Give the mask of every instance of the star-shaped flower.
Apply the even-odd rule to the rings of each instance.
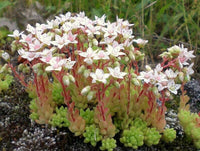
[[[90,75],[93,79],[92,82],[92,83],[96,83],[96,81],[102,82],[102,83],[106,84],[107,80],[107,78],[111,75],[107,73],[103,73],[105,72],[101,69],[96,69],[95,73],[91,72]]]
[[[110,67],[107,67],[111,75],[116,78],[123,79],[123,77],[128,73],[124,72],[120,72],[120,67],[118,66],[114,68],[114,69]]]
[[[93,62],[93,58],[96,54],[97,51],[95,51],[90,47],[89,47],[86,52],[81,52],[80,50],[79,55],[85,58],[84,61],[85,62],[88,64],[92,64]]]

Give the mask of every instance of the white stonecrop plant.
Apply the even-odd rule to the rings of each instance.
[[[46,64],[45,70],[49,72],[55,71],[56,72],[62,71],[62,69],[69,70],[73,69],[73,68],[76,63],[79,68],[78,73],[86,69],[86,66],[91,66],[93,67],[84,72],[84,76],[92,78],[92,83],[101,82],[99,83],[108,84],[112,76],[115,79],[123,79],[129,75],[128,71],[123,72],[124,66],[120,65],[122,60],[131,64],[134,61],[138,61],[143,59],[142,53],[133,47],[133,41],[141,48],[149,41],[141,39],[134,39],[133,33],[131,28],[132,24],[117,17],[117,21],[112,23],[108,21],[105,21],[106,16],[99,17],[95,16],[95,20],[92,20],[85,16],[85,12],[81,12],[73,17],[70,12],[55,17],[56,19],[47,22],[47,24],[36,24],[36,28],[28,24],[26,30],[28,33],[27,35],[22,32],[21,33],[16,29],[10,37],[14,37],[22,46],[18,51],[19,55],[33,64],[40,63]],[[194,58],[193,51],[189,51],[182,46],[175,46],[168,48],[168,52],[162,53],[160,57],[173,59],[173,55],[178,58],[171,63],[172,67],[175,63],[180,70],[165,69],[164,65],[158,64],[154,70],[147,66],[147,71],[142,71],[137,74],[133,81],[137,83],[141,80],[143,84],[145,83],[156,87],[160,92],[167,89],[172,93],[177,94],[177,90],[180,88],[181,84],[176,84],[177,79],[183,81],[185,75],[189,79],[190,75],[194,72],[192,68],[193,64],[187,67],[189,61]],[[78,59],[83,60],[84,64],[80,65]],[[76,52],[76,57],[71,54]],[[113,65],[118,61],[118,66]],[[67,55],[57,55],[59,54],[69,54]]]

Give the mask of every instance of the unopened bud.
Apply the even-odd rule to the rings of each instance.
[[[89,70],[85,70],[83,74],[85,78],[89,77],[90,73],[90,71]]]
[[[79,74],[84,72],[85,68],[86,69],[84,65],[82,65],[78,70],[78,72]]]
[[[129,60],[128,56],[127,58],[126,56],[124,60],[126,61],[124,62],[126,62],[130,61]]]
[[[158,88],[157,87],[153,87],[153,92],[157,97],[159,95]]]
[[[21,64],[19,64],[18,67],[18,71],[22,71],[25,66],[23,63]]]
[[[33,66],[32,68],[35,73],[39,73],[37,72],[42,69],[42,63],[38,63],[34,65]],[[23,66],[23,68],[24,68],[24,67]],[[22,70],[23,70],[23,69],[22,68]]]
[[[27,66],[24,68],[23,68],[22,72],[25,74],[30,72],[30,68]]]
[[[82,95],[87,95],[91,89],[91,87],[89,86],[87,86],[83,88],[81,92]]]
[[[135,60],[135,56],[132,51],[130,51],[128,56],[130,56],[128,57],[132,60]]]
[[[98,41],[95,39],[92,40],[92,41],[95,46],[99,45],[98,44]]]
[[[7,64],[5,64],[2,68],[1,66],[0,73],[2,73],[7,71]]]
[[[65,85],[69,86],[70,82],[70,79],[68,75],[64,75],[62,80],[63,80],[64,85]]]
[[[117,88],[120,88],[120,86],[119,82],[115,81],[114,84]]]
[[[148,65],[145,66],[145,67],[147,71],[151,71],[152,70],[150,66]]]
[[[69,80],[74,83],[75,83],[75,79],[74,76],[70,75],[69,76]]]
[[[183,72],[179,72],[178,76],[181,82],[185,81],[184,80],[184,73]]]
[[[88,101],[92,100],[93,97],[95,93],[94,91],[90,91],[87,96]]]
[[[140,83],[137,78],[132,78],[131,81],[134,85],[139,86],[140,84]]]
[[[78,37],[80,41],[80,42],[84,42],[86,40],[84,35],[82,34],[83,35],[79,35]]]
[[[132,72],[131,75],[132,78],[136,78],[138,76],[136,74]]]
[[[1,57],[6,61],[8,61],[6,62],[10,61],[10,56],[7,52],[3,52],[5,53],[2,53]]]
[[[43,70],[39,69],[37,72],[37,76],[39,76],[43,75],[44,71],[43,73]]]
[[[120,63],[117,61],[114,62],[114,67],[116,67],[120,66]]]

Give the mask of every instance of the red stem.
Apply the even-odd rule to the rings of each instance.
[[[15,76],[16,77],[20,80],[21,84],[26,87],[28,86],[24,80],[24,77],[20,76],[16,71],[14,67],[9,63],[8,64],[9,68],[10,67],[13,72]]]

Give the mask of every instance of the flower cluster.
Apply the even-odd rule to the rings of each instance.
[[[27,91],[33,100],[31,104],[32,119],[41,124],[51,124],[58,127],[67,126],[76,136],[80,135],[84,136],[86,142],[91,142],[94,146],[98,141],[102,141],[102,150],[108,149],[111,150],[116,146],[113,138],[117,132],[130,131],[131,121],[139,117],[146,122],[147,126],[151,126],[156,129],[159,137],[164,130],[166,122],[165,117],[166,108],[164,103],[169,100],[170,92],[177,95],[177,90],[188,80],[193,71],[189,61],[194,57],[192,53],[185,48],[177,46],[168,49],[168,52],[161,54],[163,61],[160,65],[159,63],[154,70],[150,66],[146,66],[146,71],[139,72],[138,62],[144,59],[144,54],[140,51],[148,41],[134,38],[131,28],[133,24],[118,18],[112,23],[106,20],[106,16],[98,17],[92,20],[85,16],[84,11],[74,16],[69,12],[64,15],[62,14],[44,24],[38,24],[34,27],[28,24],[25,34],[16,30],[11,37],[15,38],[13,44],[23,60],[19,67],[20,71],[28,67],[33,72],[34,80],[27,83],[24,79],[23,74],[19,74],[9,62],[9,65],[14,73],[23,85],[27,87]],[[98,129],[98,139],[94,138]],[[157,100],[162,101],[161,105],[157,104]],[[147,141],[143,141],[148,145],[153,145]],[[135,137],[138,138],[137,133],[133,132]],[[150,138],[153,133],[148,133]],[[125,145],[128,140],[124,140]],[[106,141],[110,144],[106,146]],[[63,111],[61,117],[61,109]]]

